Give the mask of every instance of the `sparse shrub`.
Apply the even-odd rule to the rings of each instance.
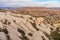
[[[54,40],[60,40],[60,33],[57,33],[60,31],[58,27],[53,33],[52,31],[52,36]]]

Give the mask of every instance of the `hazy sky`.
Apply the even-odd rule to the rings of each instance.
[[[60,7],[60,0],[0,0],[0,7]]]

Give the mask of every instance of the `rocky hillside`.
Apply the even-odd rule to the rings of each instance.
[[[45,16],[35,17],[37,16],[28,15],[18,14],[7,11],[8,12],[0,12],[0,40],[60,40],[60,20],[57,20],[57,22],[54,18],[54,21],[52,15],[51,17]],[[56,15],[55,14],[55,16],[56,16]]]

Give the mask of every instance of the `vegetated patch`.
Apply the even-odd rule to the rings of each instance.
[[[54,40],[60,40],[60,33],[57,32],[60,32],[59,28],[56,29],[56,30],[52,32],[52,36]]]

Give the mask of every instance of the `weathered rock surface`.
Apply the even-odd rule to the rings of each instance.
[[[45,23],[45,19],[42,17],[36,18],[29,15],[16,14],[14,13],[8,12],[2,13],[4,12],[0,12],[0,40],[52,40],[54,39],[50,36],[52,31],[57,30],[55,29],[58,27],[53,27],[53,26],[46,22]],[[56,25],[58,26],[57,23]],[[59,23],[59,25],[60,25],[60,24]],[[53,29],[54,30],[52,30],[52,29]]]

